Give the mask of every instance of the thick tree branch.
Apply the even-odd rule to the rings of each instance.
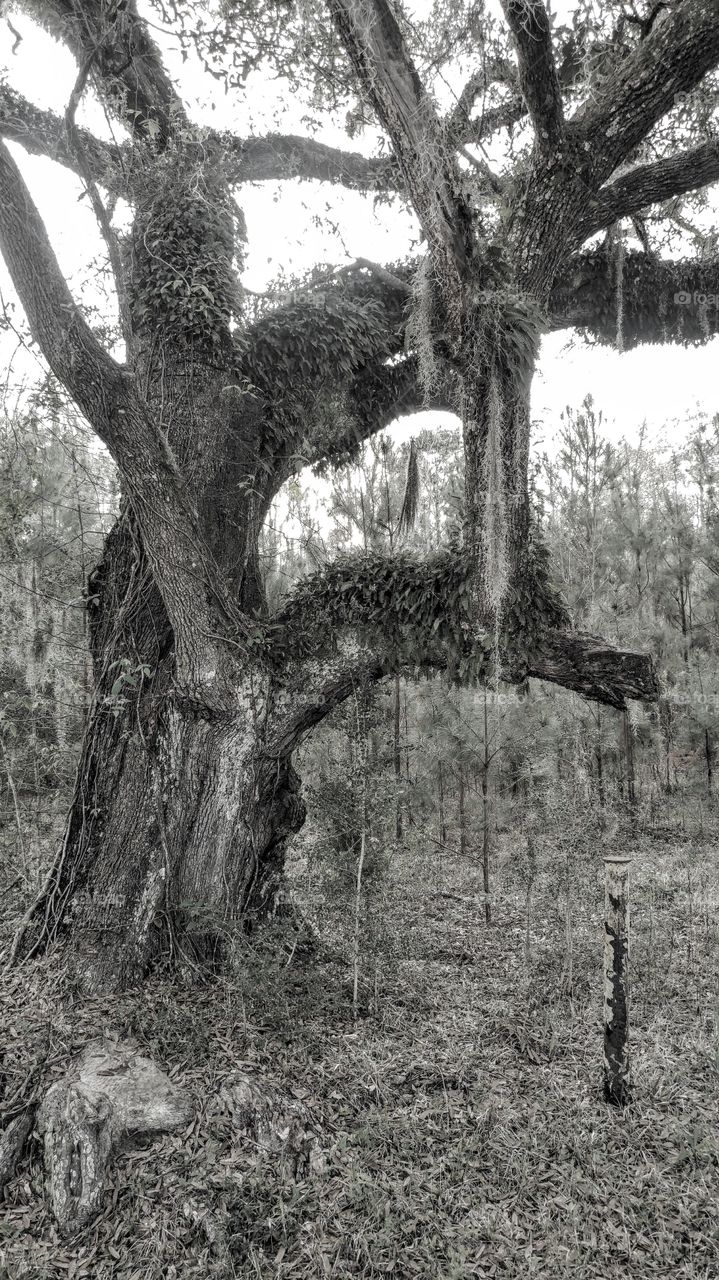
[[[295,670],[289,668],[284,675],[290,687],[294,689],[291,710],[279,724],[266,747],[273,756],[286,756],[298,747],[309,731],[320,723],[340,705],[359,690],[381,679],[389,673],[390,668],[384,660],[371,654],[351,654],[313,663],[309,671],[306,663],[298,663]]]
[[[553,54],[548,16],[543,0],[502,0],[502,6],[517,49],[520,88],[532,121],[539,149],[544,152],[555,149],[561,140],[563,129],[563,111],[561,91]]]
[[[598,86],[591,99],[573,118],[571,132],[575,141],[587,154],[586,170],[595,182],[603,182],[647,135],[651,129],[674,105],[678,95],[690,92],[719,62],[719,0],[680,0],[676,4],[661,11],[647,37],[639,43],[631,54],[619,62],[614,73]]]
[[[93,79],[104,102],[133,134],[162,149],[177,126],[189,124],[183,104],[165,70],[158,50],[137,10],[136,0],[124,0],[120,3],[108,4],[103,0],[26,0],[27,12],[72,51],[81,65],[93,55]]]
[[[79,174],[77,154],[69,143],[64,120],[52,112],[41,110],[6,85],[0,83],[0,137],[17,143],[30,154],[51,159]],[[122,173],[122,154],[120,149],[99,140],[87,130],[78,129],[77,133],[82,146],[83,156],[94,181],[109,191],[114,192],[125,189]]]
[[[361,370],[347,388],[338,407],[336,402],[330,405],[326,413],[317,412],[306,446],[306,462],[314,466],[328,464],[334,467],[342,465],[354,458],[361,443],[382,431],[398,418],[430,409],[457,413],[461,412],[459,387],[453,387],[448,378],[446,386],[436,388],[427,394],[422,388],[417,358],[410,356],[394,364],[372,364]]]
[[[491,672],[495,642],[492,627],[484,628],[475,615],[470,569],[461,551],[446,551],[424,561],[409,558],[367,555],[331,565],[299,584],[274,622],[271,640],[280,655],[288,648],[299,656],[318,661],[345,654],[371,662],[383,674],[392,670],[445,670],[454,680],[486,680]],[[538,626],[534,639],[522,634],[522,647],[528,648],[519,661],[509,632],[501,632],[499,642],[502,680],[522,682],[529,676],[559,684],[592,700],[622,709],[627,699],[656,700],[659,682],[650,656],[616,649],[602,639],[555,624],[561,613],[548,600],[544,625]]]
[[[471,254],[471,216],[469,208],[461,194],[459,171],[432,103],[419,78],[388,0],[329,0],[330,13],[360,82],[389,136],[409,195],[433,254],[455,272],[461,269]]]
[[[586,633],[567,631],[548,632],[532,660],[528,676],[553,683],[591,700],[621,710],[626,709],[626,700],[654,701],[659,695],[659,686],[651,661],[646,655],[614,648],[602,640]],[[384,679],[398,669],[411,676],[412,668],[398,668],[388,657],[350,647],[347,655],[339,654],[333,659],[298,663],[296,673],[288,672],[290,685],[296,685],[291,711],[280,723],[266,747],[273,756],[283,757],[298,747],[306,735],[345,701],[367,685]],[[435,659],[424,664],[426,669],[442,672],[447,668],[438,650]]]
[[[565,630],[553,630],[547,632],[537,640],[536,647],[530,655],[527,674],[532,677],[557,684],[591,700],[623,710],[626,706],[626,700],[655,701],[659,695],[659,682],[651,656],[637,652],[617,649],[601,638],[584,632]]]
[[[173,627],[178,650],[178,671],[181,682],[201,700],[210,699],[217,679],[213,620],[218,609],[229,615],[217,570],[203,539],[174,458],[164,438],[138,394],[133,377],[115,363],[98,342],[77,307],[61,273],[41,219],[16,164],[4,144],[0,142],[0,248],[35,339],[53,373],[65,387],[118,465],[138,520],[149,561]]]
[[[549,317],[550,331],[577,327],[601,342],[629,349],[641,343],[703,343],[719,331],[719,265],[715,262],[666,261],[638,252],[625,253],[619,262],[602,248],[572,257],[558,280],[552,293]]]
[[[583,241],[622,218],[637,214],[650,206],[719,181],[719,138],[652,164],[640,165],[600,189],[579,231]]]
[[[356,152],[342,150],[302,136],[273,134],[267,136],[242,139],[226,134],[219,134],[219,138],[224,154],[225,173],[230,186],[249,182],[289,180],[296,178],[329,182],[366,192],[384,192],[402,188],[401,172],[394,158],[367,158]]]

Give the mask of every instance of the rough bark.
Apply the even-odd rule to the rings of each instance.
[[[665,158],[652,164],[637,165],[600,189],[581,225],[581,236],[585,240],[623,218],[647,210],[653,205],[715,182],[719,179],[719,141],[711,140],[696,147]]]
[[[559,78],[552,49],[550,23],[546,7],[542,0],[503,0],[503,9],[517,49],[520,89],[531,119],[538,145],[544,153],[556,150],[564,134],[563,107]]]
[[[219,965],[233,930],[272,913],[282,880],[283,853],[287,840],[301,826],[305,813],[289,753],[277,756],[265,752],[262,731],[253,719],[253,699],[269,696],[259,672],[256,687],[244,686],[245,713],[230,720],[207,718],[163,688],[161,675],[116,716],[104,700],[105,682],[99,684],[86,731],[76,791],[64,840],[41,895],[18,939],[19,954],[31,954],[56,936],[71,938],[68,956],[78,985],[87,992],[115,990],[138,984],[157,955],[178,963]]]
[[[21,1111],[10,1120],[0,1135],[0,1189],[11,1180],[22,1157],[26,1143],[34,1125],[37,1108],[37,1103],[22,1107]]]
[[[331,0],[330,12],[358,77],[390,138],[405,185],[421,223],[432,253],[452,274],[472,259],[471,211],[461,192],[457,162],[446,142],[440,122],[405,45],[397,20],[387,0],[374,0],[368,5],[355,0]]]
[[[159,587],[175,634],[179,675],[191,695],[218,703],[229,701],[228,672],[218,670],[218,652],[210,637],[217,628],[217,604],[235,621],[239,637],[241,618],[232,608],[199,525],[197,514],[174,454],[132,377],[104,351],[81,315],[62,276],[42,222],[19,171],[4,144],[0,142],[0,248],[34,336],[54,374],[67,389],[117,463],[130,496],[154,579]],[[215,593],[214,611],[208,598]]]
[[[696,4],[685,1],[674,6],[665,6],[648,35],[623,60],[618,60],[612,74],[597,89],[572,121],[572,131],[585,156],[580,172],[593,186],[603,183],[646,137],[652,128],[675,104],[680,95],[690,93],[719,60],[719,4],[714,0]]]

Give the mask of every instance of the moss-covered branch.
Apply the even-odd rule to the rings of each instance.
[[[79,174],[77,152],[69,143],[64,119],[50,111],[40,109],[5,84],[0,83],[0,137],[19,144],[28,154],[50,158]],[[77,132],[82,149],[83,160],[94,181],[106,189],[114,192],[124,189],[121,166],[123,153],[120,148],[100,140],[87,130],[80,128]]]
[[[573,257],[562,273],[552,293],[549,321],[549,329],[579,328],[598,341],[628,349],[643,343],[704,343],[719,330],[719,271],[717,263],[686,260],[674,261],[657,259],[641,252],[625,253],[619,260],[602,248]]]
[[[659,695],[656,674],[650,656],[616,649],[598,637],[571,630],[566,612],[549,585],[545,552],[540,546],[529,550],[525,580],[508,595],[497,646],[492,629],[479,616],[466,554],[457,546],[421,561],[408,555],[391,557],[364,554],[337,562],[300,583],[280,613],[273,620],[268,639],[275,660],[284,662],[288,654],[314,662],[345,650],[348,634],[358,647],[356,659],[367,653],[382,674],[395,670],[421,671],[443,670],[454,681],[486,683],[496,677],[495,662],[498,647],[501,680],[522,684],[530,677],[549,680],[606,705],[623,708],[627,698],[652,700]]]

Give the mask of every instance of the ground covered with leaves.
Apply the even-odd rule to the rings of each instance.
[[[421,866],[398,859],[373,892],[371,910],[364,913],[358,1009],[353,1011],[351,969],[341,935],[350,910],[337,894],[317,916],[324,946],[311,956],[288,925],[260,944],[238,943],[233,976],[203,984],[157,976],[142,991],[110,1000],[60,1003],[53,958],[5,980],[2,1001],[4,1100],[58,1078],[88,1040],[107,1031],[131,1035],[195,1096],[197,1116],[184,1133],[147,1139],[116,1154],[101,1217],[75,1241],[62,1241],[52,1223],[37,1138],[16,1177],[0,1194],[0,1277],[4,1280],[186,1280],[215,1276],[298,1278],[345,1277],[540,1278],[715,1277],[719,1272],[719,945],[719,884],[714,841],[635,839],[632,878],[634,1104],[622,1113],[603,1104],[601,1090],[602,859],[589,848],[569,862],[560,843],[541,851],[530,894],[517,869],[516,848],[508,836],[494,868],[493,924],[486,928],[477,864],[428,852]],[[323,1158],[314,1171],[295,1176],[287,1160],[238,1139],[230,1116],[218,1103],[224,1082],[238,1071],[299,1105],[319,1140]],[[203,1205],[221,1222],[230,1251],[224,1259],[202,1224]]]

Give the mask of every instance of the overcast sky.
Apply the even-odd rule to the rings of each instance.
[[[544,340],[539,372],[534,384],[533,417],[543,423],[540,433],[549,447],[560,413],[567,405],[578,406],[588,391],[605,414],[604,432],[611,438],[635,438],[644,419],[653,434],[666,426],[670,434],[683,435],[687,418],[701,411],[711,416],[718,411],[717,374],[719,339],[702,348],[644,347],[624,355],[601,347],[590,349],[565,332]],[[339,265],[359,255],[378,261],[392,261],[407,254],[418,229],[412,219],[382,205],[375,211],[371,198],[324,184],[262,184],[241,193],[249,234],[249,250],[243,281],[254,290],[265,289],[280,267],[290,274],[323,261]],[[97,303],[93,260],[104,256],[95,221],[76,180],[51,161],[28,157],[17,147],[12,148],[44,216],[54,247],[76,295],[87,304]],[[181,81],[187,106],[195,119],[246,134],[274,129],[303,132],[293,100],[268,85],[264,94],[226,95],[215,81],[189,73],[168,45],[170,71]],[[11,85],[40,106],[63,112],[77,73],[72,59],[61,47],[17,13],[11,21],[24,38],[13,56],[14,38],[4,22],[0,21],[0,61]],[[322,140],[371,152],[375,138],[367,135],[348,144],[339,121],[327,121]],[[108,126],[97,106],[82,104],[77,121],[108,137]],[[22,354],[15,356],[14,374],[31,378],[38,366]],[[6,367],[17,344],[8,336],[0,340],[0,354]],[[4,268],[0,268],[2,299],[12,301],[13,295]],[[329,230],[322,216],[330,212],[338,230]]]

